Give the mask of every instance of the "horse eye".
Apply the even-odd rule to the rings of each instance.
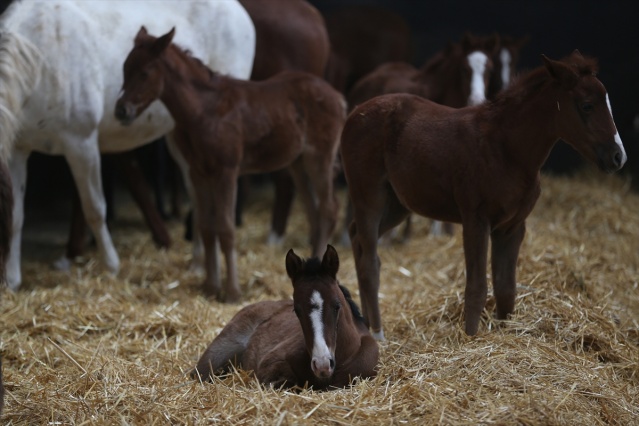
[[[295,315],[298,317],[300,316],[300,312],[298,308],[294,307],[293,312],[294,310]]]
[[[341,308],[342,307],[338,304],[337,304],[333,307],[335,314],[339,313],[339,312]]]
[[[584,112],[589,113],[593,111],[593,105],[590,103],[583,103],[581,107]]]

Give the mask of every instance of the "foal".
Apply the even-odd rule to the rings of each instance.
[[[189,165],[189,172],[196,193],[194,221],[204,243],[206,276],[203,286],[205,292],[221,300],[236,301],[240,295],[236,272],[235,230],[234,225],[237,179],[239,175],[289,168],[306,209],[310,224],[312,252],[317,257],[326,245],[335,225],[337,213],[337,201],[333,192],[333,170],[341,131],[345,118],[345,102],[342,96],[321,78],[302,72],[285,72],[261,82],[243,81],[215,74],[199,61],[171,43],[175,29],[158,38],[151,36],[142,26],[135,39],[135,43],[124,64],[123,92],[116,105],[115,116],[125,124],[131,122],[157,98],[164,103],[175,121],[175,140]],[[218,242],[226,258],[227,279],[223,293],[220,284],[216,247]]]
[[[293,300],[265,301],[249,305],[238,312],[207,348],[191,375],[208,381],[212,375],[226,372],[234,365],[247,370],[252,370],[260,382],[278,387],[311,386],[316,390],[332,387],[346,387],[356,377],[374,377],[379,354],[377,343],[370,334],[361,314],[346,288],[339,285],[336,276],[339,266],[338,254],[329,244],[321,261],[317,257],[304,261],[290,249],[286,257],[286,270],[293,283]]]
[[[384,339],[378,300],[380,262],[377,253],[377,237],[402,221],[411,211],[438,220],[462,224],[466,274],[465,301],[465,332],[470,335],[476,334],[487,297],[487,257],[489,236],[492,243],[492,276],[498,319],[504,319],[513,312],[516,292],[516,268],[519,250],[525,231],[525,221],[540,194],[540,169],[555,143],[561,138],[608,173],[621,169],[627,158],[613,119],[606,89],[596,77],[596,63],[576,52],[561,62],[543,57],[543,65],[511,85],[492,102],[460,109],[448,108],[416,96],[402,94],[381,96],[361,105],[351,113],[343,130],[341,155],[354,212],[354,219],[349,230],[356,267],[364,317],[368,320],[376,338]]]

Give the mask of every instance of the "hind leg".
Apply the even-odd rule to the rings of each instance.
[[[523,222],[507,232],[495,231],[491,232],[491,240],[493,283],[494,293],[496,301],[497,315],[497,319],[507,319],[508,315],[513,313],[516,294],[516,268],[519,250],[525,234],[525,223]]]
[[[368,322],[374,337],[378,340],[384,340],[378,296],[380,281],[380,261],[377,252],[377,245],[379,236],[405,219],[408,214],[408,210],[402,206],[388,183],[384,182],[373,187],[367,191],[362,191],[355,195],[351,189],[351,197],[353,201],[353,215],[354,219],[349,230],[358,279],[363,314]]]

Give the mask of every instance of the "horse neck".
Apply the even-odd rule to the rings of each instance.
[[[166,52],[162,63],[164,76],[164,85],[160,99],[167,108],[177,123],[187,122],[201,115],[205,110],[205,101],[202,91],[203,87],[213,88],[214,82],[209,71],[202,64],[198,64],[195,59],[189,57],[172,45],[172,49]],[[210,97],[207,97],[206,101],[210,102]],[[212,93],[215,91],[206,91]]]
[[[419,69],[417,76],[417,80],[422,84],[428,86],[430,91],[429,99],[435,102],[444,104],[446,95],[459,86],[460,82],[458,78],[461,67],[460,62],[462,58],[452,55],[458,55],[454,52],[446,53],[440,52]],[[448,105],[446,106],[460,107],[465,106],[465,104],[460,105]]]
[[[10,154],[15,139],[21,124],[22,111],[28,99],[40,80],[42,75],[43,60],[40,52],[31,42],[17,34],[10,32],[3,32],[0,39],[0,159],[7,159]]]
[[[493,102],[482,106],[480,111],[488,111],[488,115],[479,114],[479,121],[483,127],[482,136],[494,147],[499,150],[506,156],[505,161],[517,164],[517,168],[526,174],[537,176],[553,147],[559,138],[556,126],[557,115],[561,112],[559,104],[561,96],[556,87],[547,81],[540,83],[540,87],[529,87],[527,92],[521,96],[512,90],[505,91]],[[567,103],[563,101],[564,107],[568,107]]]

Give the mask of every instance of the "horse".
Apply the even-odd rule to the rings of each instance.
[[[332,85],[346,95],[357,81],[384,63],[401,61],[406,62],[410,61],[411,51],[411,30],[405,19],[400,15],[389,9],[383,7],[367,5],[350,5],[335,9],[325,14],[326,27],[330,38],[331,50],[326,70],[325,77]]]
[[[143,26],[135,37],[135,45],[124,61],[122,93],[115,106],[115,115],[124,124],[132,122],[157,98],[168,108],[176,122],[176,142],[190,166],[190,176],[196,192],[196,217],[203,218],[195,227],[200,233],[204,243],[206,276],[202,286],[205,293],[222,301],[234,302],[240,298],[240,290],[237,283],[234,218],[237,181],[238,176],[250,173],[259,173],[288,168],[305,205],[310,227],[312,253],[317,256],[328,241],[336,222],[337,200],[333,191],[333,167],[337,153],[340,133],[346,114],[344,97],[321,78],[305,72],[287,71],[261,82],[243,81],[212,72],[197,59],[172,43],[175,28],[158,38],[150,35]],[[223,290],[220,285],[216,248],[218,242],[226,260],[227,279]]]
[[[193,51],[213,69],[240,78],[249,78],[254,55],[255,31],[249,16],[239,3],[233,0],[183,3],[144,1],[70,1],[54,0],[45,2],[22,0],[11,4],[0,17],[0,135],[0,145],[12,151],[10,166],[15,201],[13,213],[13,234],[6,278],[11,289],[17,289],[21,282],[20,259],[27,158],[32,151],[64,156],[69,164],[79,193],[86,218],[96,240],[102,262],[109,272],[118,273],[120,262],[105,222],[105,204],[101,186],[99,153],[125,151],[147,143],[173,130],[173,121],[169,113],[160,103],[153,104],[139,121],[128,127],[122,126],[113,116],[112,111],[121,83],[121,77],[117,71],[117,64],[129,48],[130,39],[124,34],[135,31],[145,22],[153,28],[177,25],[184,27],[179,42]],[[177,158],[182,167],[186,167],[183,159]]]
[[[332,246],[328,245],[323,257],[304,260],[297,256],[291,248],[286,255],[286,269],[293,286],[293,300],[263,301],[246,306],[236,314],[206,349],[191,374],[191,378],[210,381],[214,375],[224,374],[235,366],[252,372],[261,383],[277,387],[309,386],[316,390],[346,387],[357,377],[370,378],[375,376],[379,353],[377,342],[372,338],[357,306],[347,289],[339,284],[337,277],[339,262],[338,254]]]
[[[394,94],[377,97],[359,106],[349,115],[341,138],[341,156],[353,207],[354,219],[349,229],[361,298],[362,310],[377,339],[384,339],[378,300],[380,263],[377,251],[378,236],[403,221],[410,212],[438,220],[462,224],[464,256],[466,264],[465,305],[465,333],[476,335],[487,297],[487,257],[489,237],[491,242],[492,279],[498,319],[505,319],[513,312],[516,292],[516,265],[525,230],[525,221],[540,195],[540,170],[555,143],[561,138],[602,170],[610,173],[619,170],[628,159],[613,119],[608,95],[604,86],[596,76],[597,62],[576,51],[563,60],[553,60],[542,55],[543,65],[514,82],[491,102],[459,109],[443,106],[414,95]]]
[[[445,48],[436,54],[419,69],[406,62],[391,62],[383,64],[357,82],[347,97],[350,109],[376,96],[393,93],[409,93],[421,96],[443,105],[456,108],[479,104],[485,101],[488,84],[491,78],[493,65],[492,59],[498,50],[499,40],[498,36],[478,37],[466,32],[459,43],[450,42]],[[439,235],[443,233],[452,234],[453,229],[451,224],[445,224],[435,221],[431,230],[432,234]],[[402,239],[407,239],[410,232],[410,220],[407,219]],[[347,213],[347,226],[351,219],[351,208]],[[346,231],[342,240],[346,241]]]
[[[495,52],[493,60],[494,67],[487,89],[487,97],[492,100],[499,91],[506,89],[516,74],[516,68],[519,61],[519,53],[523,47],[529,40],[528,36],[517,38],[507,35],[499,35],[499,47]]]

